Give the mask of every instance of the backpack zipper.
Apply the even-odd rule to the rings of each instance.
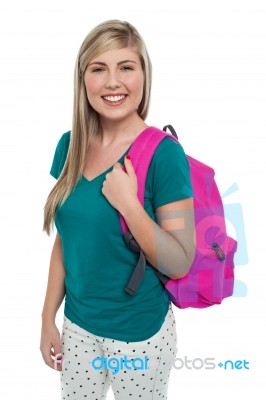
[[[224,261],[225,259],[225,254],[221,248],[217,243],[212,243],[212,248],[215,252],[217,256],[220,261]]]

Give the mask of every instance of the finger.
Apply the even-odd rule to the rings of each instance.
[[[53,364],[54,369],[60,370],[61,372],[62,366],[62,354],[61,343],[57,341],[54,345],[53,347],[54,353],[54,366]]]
[[[124,163],[126,168],[126,172],[129,174],[135,174],[134,168],[129,154],[128,153],[125,157],[125,161]]]
[[[59,370],[61,371],[62,369],[62,354],[61,352],[57,352],[54,357],[54,366],[53,364],[54,369]]]
[[[113,169],[123,169],[122,163],[121,165],[119,162],[116,162],[113,167]]]
[[[42,352],[42,356],[45,363],[47,365],[51,368],[54,369],[54,362],[51,356],[51,350],[47,348],[46,348],[41,351]]]
[[[50,347],[52,348],[46,347],[41,349],[42,356],[45,363],[47,365],[51,368],[54,369],[61,371],[62,367],[62,358],[61,347],[60,343],[55,344],[57,345]]]

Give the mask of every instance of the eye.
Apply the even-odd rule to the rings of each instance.
[[[133,70],[133,67],[129,65],[125,65],[121,67],[121,70],[128,71],[129,70]]]
[[[99,67],[92,69],[91,73],[92,71],[94,73],[95,72],[96,73],[104,71],[104,69],[100,67]]]

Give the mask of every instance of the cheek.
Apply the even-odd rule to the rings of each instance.
[[[85,79],[85,81],[84,81],[87,93],[88,96],[93,95],[98,93],[101,86],[100,80],[98,79]]]
[[[136,96],[140,97],[140,99],[142,98],[144,82],[144,77],[141,75],[142,76],[134,77],[129,78],[128,82],[127,83],[128,89],[129,87],[131,91],[135,93]]]

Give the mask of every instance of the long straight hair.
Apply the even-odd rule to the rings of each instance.
[[[74,97],[72,123],[69,148],[63,169],[55,185],[48,196],[44,209],[44,220],[43,229],[49,235],[54,222],[55,214],[58,208],[68,197],[81,177],[84,169],[88,147],[91,141],[97,134],[100,128],[99,115],[92,107],[88,101],[84,81],[84,74],[89,63],[96,57],[109,50],[118,49],[129,47],[137,53],[140,59],[144,75],[144,79],[143,96],[137,111],[140,117],[145,120],[148,113],[150,101],[152,67],[150,60],[144,41],[134,26],[127,22],[116,20],[109,20],[98,25],[86,36],[80,48],[76,61],[74,75]]]

